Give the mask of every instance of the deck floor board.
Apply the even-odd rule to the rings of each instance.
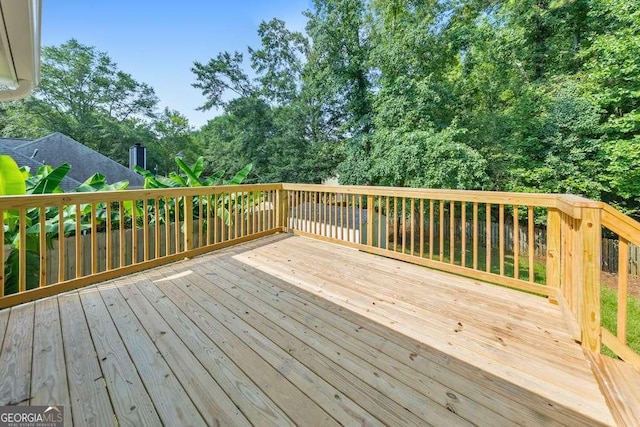
[[[540,297],[298,236],[280,235],[257,240],[0,312],[0,398],[15,404],[58,404],[76,425],[216,425],[357,425],[406,424],[435,425],[611,425],[615,423],[580,346],[572,341],[560,308]]]

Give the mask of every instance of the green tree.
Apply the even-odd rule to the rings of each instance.
[[[61,132],[107,156],[124,163],[127,159],[128,147],[135,142],[144,142],[154,139],[149,127],[158,101],[152,88],[146,84],[136,81],[131,75],[121,71],[106,53],[73,39],[57,47],[45,47],[42,52],[41,81],[34,95],[26,100],[14,103],[9,108],[7,120],[10,124],[3,129],[3,134],[10,136],[39,137],[48,132]]]

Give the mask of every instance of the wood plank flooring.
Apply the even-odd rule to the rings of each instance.
[[[63,404],[68,425],[449,425],[614,425],[614,421],[579,345],[572,341],[559,308],[548,303],[546,299],[419,267],[323,242],[281,234],[42,300],[0,311],[0,404]]]

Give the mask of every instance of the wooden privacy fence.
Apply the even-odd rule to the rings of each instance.
[[[378,187],[330,186],[294,184],[251,185],[5,197],[0,198],[0,240],[13,243],[8,247],[0,245],[0,281],[0,308],[120,276],[271,234],[286,231],[433,268],[541,295],[561,306],[571,326],[574,338],[590,351],[599,353],[602,342],[622,359],[640,366],[640,357],[627,346],[627,288],[630,269],[628,256],[640,243],[640,224],[603,203],[569,195],[535,194]],[[618,277],[617,327],[613,332],[601,327],[600,288],[601,262],[605,259]],[[611,267],[611,260],[603,255],[603,228],[619,237],[617,266]],[[547,228],[535,227],[543,219]]]

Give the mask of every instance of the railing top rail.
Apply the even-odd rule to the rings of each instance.
[[[602,203],[602,225],[619,235],[620,237],[637,246],[640,246],[640,223],[620,212],[611,206],[605,203]]]
[[[555,208],[575,218],[581,218],[580,208],[600,208],[602,203],[581,197],[567,194],[530,193],[464,190],[440,189],[430,189],[395,187],[365,186],[330,186],[314,184],[295,184],[283,183],[283,190],[306,191],[323,191],[350,194],[363,194],[381,196],[413,197],[454,201],[488,203],[512,205],[523,205],[539,207]]]
[[[28,208],[41,206],[68,205],[79,203],[115,202],[119,201],[134,200],[181,196],[195,196],[207,194],[212,195],[223,193],[236,192],[281,190],[282,184],[247,184],[228,186],[222,185],[218,186],[186,187],[155,189],[148,189],[116,191],[85,192],[31,195],[0,196],[0,209],[7,209]]]

